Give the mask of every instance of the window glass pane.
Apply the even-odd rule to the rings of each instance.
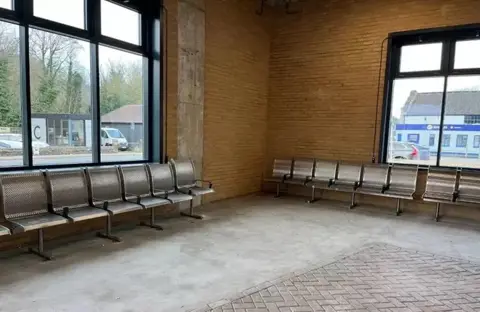
[[[117,5],[105,0],[101,0],[101,34],[107,36],[120,40],[128,42],[133,44],[140,45],[140,14],[134,11],[121,6]]]
[[[473,147],[476,148],[480,148],[480,135],[475,135],[474,138],[474,142]]]
[[[19,43],[19,27],[12,24],[0,21],[0,167],[6,167],[23,166],[23,142],[21,123],[20,74]]]
[[[438,136],[439,130],[444,80],[444,78],[439,77],[437,78],[398,79],[394,81],[392,97],[389,134],[387,156],[388,162],[415,164],[422,164],[435,165],[438,146],[429,144],[431,135]]]
[[[64,24],[79,28],[85,28],[84,15],[84,0],[34,0],[34,15],[39,17]]]
[[[451,134],[454,141],[448,147],[442,148],[441,153],[440,166],[463,167],[471,167],[480,168],[480,147],[476,145],[474,137],[480,134],[480,76],[450,76],[447,82],[447,90],[445,107],[444,128],[444,133]]]
[[[34,149],[33,161],[34,165],[87,163],[92,162],[91,143],[91,119],[90,86],[90,64],[89,43],[69,37],[30,28],[30,39],[31,107],[32,136]]]
[[[145,159],[143,148],[144,139],[143,100],[143,60],[142,56],[102,46],[99,46],[99,53],[100,75],[100,101],[101,123],[101,158],[102,162],[140,160]]]
[[[10,9],[10,11],[13,7],[12,4],[12,0],[0,0],[0,6],[1,8]]]
[[[441,67],[442,43],[433,43],[429,44],[420,44],[404,46],[401,49],[400,72],[413,72],[418,71],[439,70]]]
[[[456,42],[455,55],[454,68],[457,69],[480,68],[480,40],[470,40],[466,41],[460,41]]]
[[[429,145],[430,147],[435,146],[435,136],[436,138],[435,134],[430,134],[429,141]]]
[[[443,134],[442,139],[442,147],[450,147],[450,141],[451,135],[449,134]]]

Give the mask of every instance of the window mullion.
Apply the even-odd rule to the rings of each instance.
[[[20,70],[21,84],[21,120],[23,140],[23,162],[24,166],[33,166],[32,136],[31,121],[31,104],[30,81],[30,70],[29,47],[29,30],[28,26],[20,27],[20,60],[21,66]]]

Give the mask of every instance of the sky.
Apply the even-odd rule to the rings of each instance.
[[[430,43],[402,47],[400,71],[405,72],[427,70],[440,70],[442,43]],[[412,90],[419,92],[443,92],[444,82],[444,77],[437,77],[433,78],[411,78],[397,79],[394,81],[393,90],[392,116],[396,117],[400,117],[401,110]],[[455,54],[454,67],[457,69],[476,68],[480,67],[480,40],[457,41]],[[463,76],[459,77],[449,76],[447,83],[447,91],[455,91],[469,89],[476,89],[480,90],[480,76]]]
[[[140,36],[140,15],[136,12],[104,0],[101,0],[101,29],[103,35],[111,37],[134,44],[139,44]],[[84,28],[84,0],[34,0],[34,15],[40,17],[79,28]],[[141,61],[141,57],[137,55],[114,49],[100,46],[99,56],[100,65],[108,63],[109,61],[136,62]],[[80,63],[88,69],[90,60],[89,53],[88,42],[78,40],[83,49],[78,55]],[[12,0],[0,0],[0,7],[10,9],[12,8]]]

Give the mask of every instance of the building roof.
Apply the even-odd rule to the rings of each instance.
[[[101,117],[101,121],[107,123],[143,123],[143,105],[137,104],[129,104],[131,105],[126,105],[119,108],[106,114]]]
[[[434,92],[420,93],[416,91],[412,91],[402,110],[403,115],[414,116],[440,115],[442,102],[443,92]],[[474,91],[455,91],[447,92],[445,111],[445,115],[480,115],[480,91],[472,90]]]

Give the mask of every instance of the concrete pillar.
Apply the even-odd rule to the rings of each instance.
[[[177,159],[192,159],[195,164],[197,172],[197,178],[202,178],[203,156],[203,136],[204,114],[204,79],[205,57],[205,5],[204,0],[179,0],[178,5],[178,96],[177,119]],[[194,204],[198,206],[201,202],[198,199]]]

